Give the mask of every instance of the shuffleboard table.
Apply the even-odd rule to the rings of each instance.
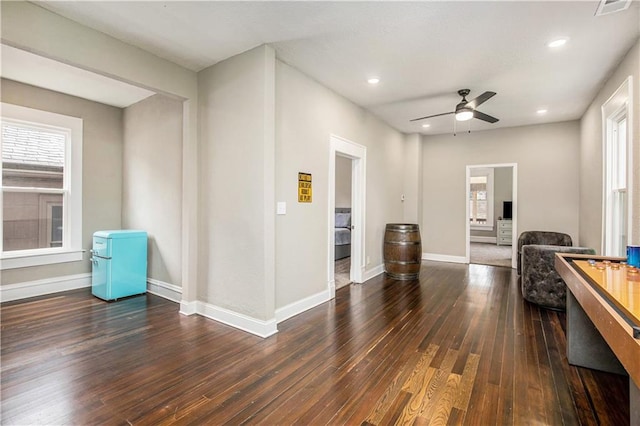
[[[640,270],[626,265],[624,258],[616,258],[566,253],[557,253],[554,266],[567,285],[567,357],[570,364],[629,376],[630,402],[630,425],[640,425]]]

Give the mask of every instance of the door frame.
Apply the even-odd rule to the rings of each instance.
[[[512,221],[512,259],[511,266],[514,270],[517,266],[517,243],[518,233],[517,218],[518,214],[517,203],[517,192],[518,187],[517,180],[517,163],[500,163],[498,164],[489,164],[467,165],[466,168],[466,177],[465,200],[466,212],[465,216],[466,236],[466,248],[465,261],[468,265],[470,262],[470,236],[471,226],[469,220],[469,208],[470,186],[471,169],[480,168],[503,168],[512,167],[512,212],[513,216]]]
[[[366,147],[338,136],[331,134],[330,143],[328,198],[328,263],[327,267],[328,285],[331,298],[335,298],[335,253],[334,249],[335,239],[335,160],[337,155],[348,158],[352,160],[351,186],[352,190],[351,201],[351,220],[352,226],[351,249],[351,259],[350,280],[355,283],[362,283],[364,274],[365,223],[366,153]]]

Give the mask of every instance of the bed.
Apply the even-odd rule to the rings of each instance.
[[[335,260],[339,260],[350,256],[351,248],[351,208],[335,208]]]

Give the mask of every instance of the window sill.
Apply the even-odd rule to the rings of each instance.
[[[21,268],[44,265],[78,261],[83,260],[83,254],[84,250],[69,250],[65,251],[60,251],[40,253],[4,253],[0,262],[0,270]]]
[[[494,228],[493,225],[471,225],[471,230],[488,231],[493,231]]]

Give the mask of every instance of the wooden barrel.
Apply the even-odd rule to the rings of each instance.
[[[384,241],[384,257],[385,271],[392,279],[406,280],[417,279],[419,276],[422,253],[420,232],[418,224],[387,224],[386,227]]]

